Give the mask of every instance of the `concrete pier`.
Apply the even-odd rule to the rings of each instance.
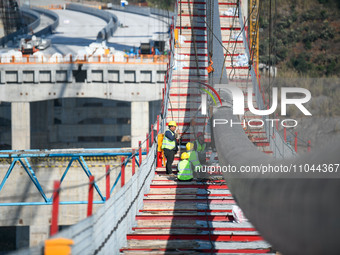
[[[11,127],[12,131],[12,149],[15,150],[19,150],[30,149],[31,145],[30,124],[30,103],[28,102],[13,102],[11,105],[11,119],[12,123]]]
[[[146,135],[149,131],[149,102],[132,102],[131,105],[131,147],[138,147],[138,143],[139,141],[143,141],[146,139]]]

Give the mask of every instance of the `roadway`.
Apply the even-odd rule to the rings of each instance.
[[[59,25],[53,35],[49,35],[47,38],[51,39],[52,45],[43,52],[47,54],[52,54],[57,52],[65,55],[69,53],[76,54],[78,50],[82,49],[92,43],[96,41],[97,33],[107,24],[104,20],[92,15],[87,14],[79,12],[67,10],[52,10],[59,15]]]
[[[52,46],[42,52],[48,55],[51,55],[55,53],[59,53],[63,55],[70,53],[76,55],[78,51],[96,41],[98,32],[107,24],[104,20],[92,15],[74,11],[66,10],[51,10],[59,15],[59,25],[53,34],[45,37],[51,40]],[[166,32],[168,31],[168,19],[164,17],[159,17],[154,15],[146,16],[119,11],[105,10],[114,14],[118,17],[118,22],[122,25],[118,27],[113,37],[109,38],[107,45],[108,47],[112,47],[119,51],[129,50],[133,47],[139,47],[141,42],[149,42],[150,39],[156,39],[157,33],[160,39],[168,41],[168,36]],[[41,15],[41,24],[33,31],[35,32],[39,31],[53,22],[52,19],[45,15]],[[38,6],[44,2],[39,2],[32,3]],[[4,50],[1,52],[5,52],[9,50]],[[57,3],[64,3],[62,1]]]
[[[108,45],[118,50],[129,50],[132,46],[139,47],[141,42],[148,42],[157,33],[164,37],[164,33],[168,32],[168,23],[165,17],[151,16],[146,16],[140,15],[119,11],[109,11],[117,16],[120,24],[123,24],[116,31],[113,37],[109,38]]]
[[[78,12],[66,10],[52,10],[59,15],[60,21],[55,33],[47,37],[52,40],[52,46],[43,52],[47,54],[52,54],[56,52],[65,55],[69,53],[75,54],[86,46],[96,41],[98,32],[106,25],[106,22],[98,17]],[[164,39],[164,33],[168,31],[168,25],[164,18],[161,18],[153,16],[145,16],[119,11],[105,10],[115,14],[118,18],[118,22],[123,25],[118,27],[113,37],[109,38],[107,45],[121,51],[128,50],[132,47],[139,47],[141,42],[147,42],[154,37],[155,33],[159,33]]]
[[[41,18],[40,25],[32,31],[35,33],[36,33],[40,31],[51,24],[53,24],[54,20],[50,17],[43,14],[39,12],[38,12],[40,15],[40,20]]]

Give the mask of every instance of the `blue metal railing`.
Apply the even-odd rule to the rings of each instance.
[[[3,188],[17,163],[21,165],[41,196],[45,200],[42,202],[38,201],[34,202],[18,202],[0,203],[0,206],[14,206],[37,205],[52,205],[52,197],[47,197],[46,193],[43,189],[36,175],[36,173],[29,161],[30,158],[64,158],[68,160],[67,166],[60,179],[60,183],[62,183],[70,169],[72,164],[74,161],[78,162],[80,166],[88,178],[93,175],[84,157],[93,157],[126,156],[127,158],[124,162],[125,167],[133,158],[139,168],[140,164],[138,161],[139,152],[134,153],[130,152],[121,152],[121,149],[82,149],[81,151],[69,150],[52,150],[48,151],[36,150],[24,150],[26,151],[14,150],[0,151],[0,158],[5,159],[10,159],[12,160],[0,184],[0,193]],[[93,184],[101,200],[92,202],[96,204],[102,204],[106,201],[106,197],[104,197],[96,181]],[[63,201],[59,204],[87,204],[87,201]],[[117,184],[121,177],[121,171],[120,171],[113,185],[110,190],[110,194],[112,194]],[[146,152],[142,152],[142,155],[146,155]],[[3,201],[4,197],[1,198]],[[52,192],[52,190],[47,192]],[[89,184],[87,183],[83,185]]]

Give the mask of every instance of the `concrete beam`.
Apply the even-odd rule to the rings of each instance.
[[[107,99],[111,100],[143,102],[161,100],[161,90],[164,85],[162,84],[148,84],[144,83],[140,84],[134,83],[117,84],[101,83],[91,84],[83,83],[61,84],[56,84],[48,83],[46,84],[23,84],[19,85],[15,84],[8,84],[0,86],[0,101],[9,102],[31,102],[56,99],[61,98],[94,98]]]
[[[50,142],[78,142],[78,137],[94,137],[117,136],[124,136],[130,134],[130,124],[101,124],[83,125],[79,125],[75,124],[75,125],[70,124],[68,125],[58,125],[50,126],[49,128],[50,132],[55,134],[55,137],[50,137]]]
[[[13,102],[11,105],[11,116],[12,124],[11,122],[12,130],[12,149],[15,150],[21,150],[30,149],[30,137],[31,139],[30,132],[30,103],[26,102]]]
[[[135,101],[142,102],[160,100],[166,66],[163,64],[156,64],[152,63],[148,64],[91,64],[90,63],[82,64],[76,63],[72,65],[66,64],[48,64],[12,65],[14,64],[3,65],[3,70],[0,71],[0,81],[3,85],[0,88],[0,101],[11,102],[31,102],[55,99],[60,98],[96,98],[126,101]],[[75,79],[72,73],[84,75],[84,79]]]
[[[73,120],[74,123],[77,123],[85,119],[90,118],[113,118],[111,119],[118,118],[129,118],[131,117],[130,112],[130,107],[76,107],[71,110],[73,111],[68,112],[68,116],[69,114]],[[60,111],[56,111],[55,114],[55,118],[62,120],[62,112]],[[1,107],[0,109],[0,114],[1,112]]]

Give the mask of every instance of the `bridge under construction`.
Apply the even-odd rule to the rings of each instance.
[[[9,214],[22,210],[26,214],[32,214],[41,207],[47,208],[40,214],[45,224],[40,228],[51,228],[37,245],[12,254],[52,254],[59,249],[68,254],[120,254],[338,254],[340,247],[338,240],[340,207],[337,200],[340,194],[339,171],[340,140],[336,141],[326,148],[299,155],[278,131],[276,123],[271,126],[268,117],[254,114],[254,110],[269,110],[258,76],[258,43],[259,1],[213,0],[185,0],[176,2],[170,28],[169,51],[161,92],[157,90],[156,96],[162,95],[162,101],[157,118],[137,145],[125,150],[51,150],[1,151],[0,156],[9,167],[0,174],[0,206]],[[172,167],[174,174],[186,144],[195,140],[198,132],[205,134],[205,142],[211,145],[205,155],[210,163],[208,167],[196,170],[193,181],[183,182],[166,172],[160,141],[170,121],[176,121],[179,132],[179,150],[175,157]],[[244,114],[233,115],[234,106],[240,102],[235,99],[235,91],[242,91]],[[84,219],[59,231],[58,225],[68,225],[68,218],[75,214],[72,210],[84,214]],[[20,187],[17,194],[8,193],[12,185],[18,185],[28,179],[32,185],[26,188]],[[324,165],[326,171],[315,172],[310,170],[312,165]],[[44,170],[38,169],[49,161],[53,164],[53,173],[49,173],[52,167]],[[262,171],[250,171],[253,165]],[[286,171],[268,171],[268,169],[286,169]],[[2,223],[9,216],[1,216]],[[84,181],[77,182],[81,174]],[[231,127],[230,122],[239,123]],[[76,164],[77,171],[71,167]],[[19,213],[18,219],[24,217]]]

